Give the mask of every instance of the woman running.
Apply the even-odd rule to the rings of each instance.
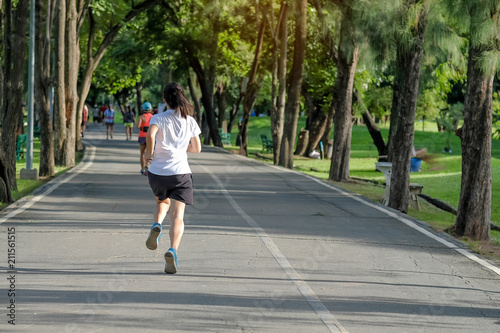
[[[162,231],[162,223],[169,209],[170,225],[169,231],[170,241],[170,247],[164,255],[166,263],[164,273],[173,274],[177,272],[177,252],[184,230],[184,217],[185,205],[193,205],[193,187],[191,171],[188,162],[187,152],[199,153],[202,149],[199,137],[201,130],[192,115],[193,107],[187,100],[181,86],[176,83],[170,83],[164,89],[163,98],[168,110],[152,117],[146,139],[146,150],[144,155],[146,162],[150,164],[148,174],[149,184],[156,198],[156,206],[154,212],[154,222],[146,242],[147,249],[156,250]]]
[[[144,157],[144,153],[146,149],[146,138],[150,122],[151,117],[153,116],[152,111],[152,106],[150,102],[145,102],[142,107],[144,113],[138,118],[136,127],[140,130],[138,137],[138,141],[140,150],[140,156],[141,174],[146,175],[145,170],[146,162]]]

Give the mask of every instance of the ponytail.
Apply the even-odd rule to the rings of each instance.
[[[181,85],[173,82],[166,85],[163,92],[163,97],[168,106],[172,109],[180,111],[182,117],[187,119],[188,114],[190,117],[193,113],[194,108],[189,102],[185,96],[183,89]]]

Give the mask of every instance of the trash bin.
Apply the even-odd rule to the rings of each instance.
[[[411,161],[410,172],[420,172],[422,161],[421,159],[414,157],[410,159],[412,160]]]

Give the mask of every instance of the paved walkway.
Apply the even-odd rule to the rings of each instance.
[[[191,156],[195,187],[195,205],[187,209],[185,235],[179,251],[179,274],[164,275],[163,253],[169,246],[165,234],[157,251],[147,250],[144,244],[151,224],[154,201],[145,177],[140,175],[137,141],[125,141],[123,126],[117,125],[114,140],[105,140],[105,126],[91,124],[85,136],[88,147],[85,161],[72,171],[41,188],[32,196],[3,211],[0,220],[0,242],[5,252],[1,263],[1,332],[356,332],[500,332],[500,270],[464,250],[460,244],[444,235],[437,236],[423,224],[307,176],[206,147],[201,154]],[[8,267],[8,245],[16,249],[11,261]],[[16,326],[8,324],[13,314]]]

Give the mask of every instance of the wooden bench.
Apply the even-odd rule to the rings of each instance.
[[[219,134],[223,145],[224,144],[231,145],[231,134],[229,133],[224,133],[222,128],[219,128]]]
[[[272,152],[274,147],[273,145],[273,141],[269,139],[268,139],[266,135],[261,134],[260,137],[261,137],[262,145],[262,151]]]

